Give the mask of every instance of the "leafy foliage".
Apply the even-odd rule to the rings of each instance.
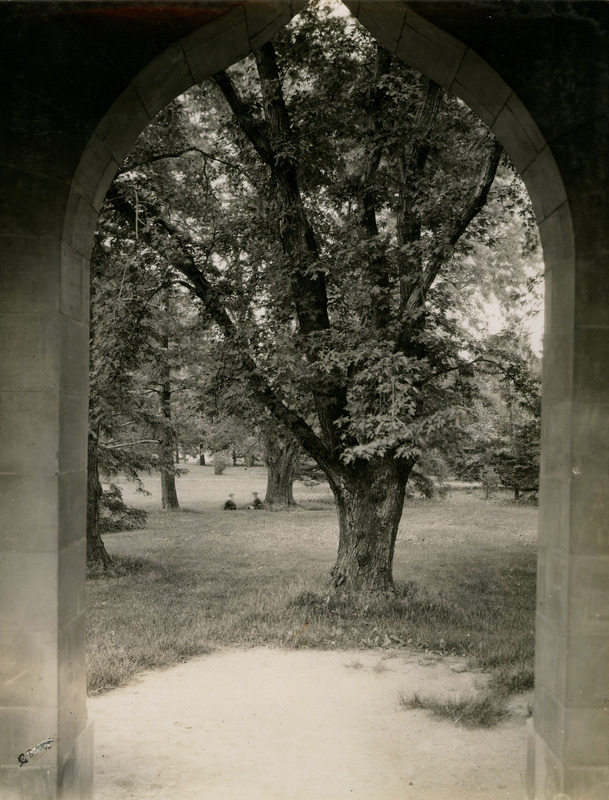
[[[161,278],[192,296],[196,315],[217,366],[212,384],[217,387],[228,418],[248,406],[287,430],[324,471],[337,497],[342,534],[339,551],[349,562],[336,567],[336,583],[378,561],[368,553],[353,560],[346,534],[369,524],[356,516],[365,505],[352,499],[366,490],[368,504],[377,503],[384,537],[358,536],[372,547],[385,547],[385,581],[391,583],[390,564],[405,483],[416,462],[430,452],[453,447],[467,426],[469,401],[476,390],[474,365],[482,360],[475,348],[480,308],[493,292],[502,298],[512,291],[531,245],[530,218],[522,188],[490,132],[459,102],[394,58],[352,20],[331,16],[323,4],[313,3],[272,41],[236,66],[188,92],[165,109],[131,152],[107,201],[108,214],[136,247],[141,284]],[[392,493],[391,512],[380,508]],[[515,246],[518,231],[527,242]]]

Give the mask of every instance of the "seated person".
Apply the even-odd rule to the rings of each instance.
[[[237,505],[234,501],[234,494],[231,493],[226,501],[224,505],[224,510],[233,510],[237,509]]]
[[[259,510],[264,507],[263,503],[258,496],[258,492],[252,492],[254,499],[248,507],[249,510]]]

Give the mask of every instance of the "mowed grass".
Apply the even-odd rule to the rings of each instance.
[[[163,668],[224,645],[243,646],[270,645],[291,648],[418,648],[435,653],[467,656],[470,667],[490,673],[487,694],[491,702],[531,687],[533,676],[536,510],[503,501],[485,501],[478,493],[454,492],[442,501],[406,501],[394,559],[395,599],[347,605],[329,595],[329,572],[336,556],[338,524],[328,486],[294,486],[299,509],[285,512],[247,511],[252,490],[264,495],[266,477],[263,468],[229,468],[224,475],[214,476],[212,468],[195,465],[177,482],[182,511],[160,512],[160,488],[156,475],[145,481],[151,496],[136,495],[130,485],[125,485],[125,499],[149,512],[147,529],[105,535],[105,544],[117,564],[115,574],[88,580],[88,677],[90,693],[95,694],[129,682],[140,671]],[[226,513],[221,508],[231,491],[240,510]],[[432,700],[416,697],[417,707],[430,707]]]

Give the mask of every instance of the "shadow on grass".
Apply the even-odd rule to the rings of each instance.
[[[90,694],[130,682],[139,671],[163,668],[222,646],[250,647],[263,645],[288,648],[412,650],[465,657],[470,669],[487,673],[487,690],[497,699],[531,688],[533,680],[535,581],[534,512],[467,499],[409,506],[395,562],[396,595],[380,599],[349,598],[329,592],[329,572],[336,553],[337,524],[335,511],[320,498],[306,498],[307,504],[324,506],[311,515],[303,507],[293,512],[228,514],[218,510],[195,511],[193,498],[189,498],[188,513],[172,514],[150,511],[147,529],[108,536],[106,542],[113,559],[112,571],[91,574],[87,583],[88,675]]]

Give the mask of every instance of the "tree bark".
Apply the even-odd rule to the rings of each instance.
[[[388,594],[394,591],[392,569],[396,538],[402,513],[406,485],[413,463],[385,456],[358,463],[350,468],[334,491],[337,503],[339,522],[339,545],[337,559],[332,571],[333,585],[340,592],[361,594]]]
[[[264,437],[265,445],[265,461],[267,468],[267,489],[264,504],[275,509],[297,506],[293,494],[293,484],[295,477],[298,455],[298,447],[294,439],[281,437],[274,433],[269,433]]]
[[[106,549],[99,531],[100,500],[102,495],[102,488],[99,476],[97,437],[90,432],[88,438],[87,498],[87,514],[86,529],[87,551],[87,566],[107,570],[111,564],[111,559]]]
[[[161,383],[158,391],[161,414],[163,421],[160,438],[159,454],[161,478],[161,491],[162,509],[172,511],[180,509],[176,487],[174,465],[174,455],[176,448],[175,436],[171,424],[172,413],[171,408],[171,373],[168,359],[169,351],[169,338],[167,334],[163,334],[161,338],[161,346],[166,357],[161,360],[159,367],[161,374]],[[165,311],[169,315],[170,307],[170,290],[167,289],[165,300]]]
[[[166,428],[162,433],[162,438],[159,448],[161,483],[161,491],[162,509],[171,511],[180,509],[177,493],[174,468],[173,470],[175,448],[171,432]],[[166,380],[159,391],[161,412],[167,425],[171,423],[171,384]]]

